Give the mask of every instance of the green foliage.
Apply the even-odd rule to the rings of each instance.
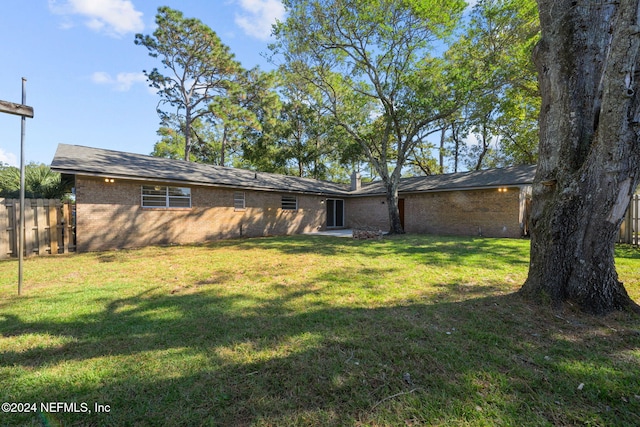
[[[265,137],[277,127],[277,117],[281,103],[279,95],[276,90],[278,81],[278,76],[276,72],[263,72],[257,67],[242,74],[239,85],[225,98],[219,97],[210,105],[210,109],[216,112],[214,122],[221,148],[222,155],[220,164],[226,165],[225,154],[229,154],[231,164],[238,165],[251,157],[251,150],[245,151],[246,147]]]
[[[25,198],[61,199],[67,192],[67,184],[61,181],[61,174],[52,172],[49,166],[42,164],[30,163],[25,166]],[[7,198],[19,198],[20,188],[20,169],[12,166],[0,165],[0,197]]]
[[[185,160],[189,160],[192,140],[192,121],[211,114],[209,103],[217,96],[226,94],[233,89],[238,75],[241,71],[241,67],[227,47],[221,41],[215,32],[196,18],[184,18],[182,13],[167,7],[160,7],[156,16],[156,29],[152,35],[135,34],[135,44],[145,46],[148,50],[151,57],[160,58],[165,74],[155,67],[151,72],[144,71],[152,87],[156,88],[161,98],[160,104],[175,108],[175,113],[169,113],[158,108],[158,112],[163,121],[173,114],[183,117],[184,124]]]
[[[335,126],[330,117],[317,101],[317,90],[283,67],[277,72],[263,74],[263,83],[256,79],[258,89],[250,89],[245,92],[252,95],[246,99],[246,111],[251,112],[251,125],[243,127],[241,134],[242,140],[241,147],[242,159],[238,166],[265,171],[335,181],[346,181],[349,175],[348,165],[353,163],[358,155],[349,136],[340,128]]]
[[[275,34],[277,41],[271,49],[284,56],[288,70],[317,90],[317,103],[331,114],[335,126],[339,126],[357,142],[386,185],[390,201],[397,199],[397,185],[408,155],[414,147],[424,139],[433,123],[450,113],[454,106],[449,96],[451,90],[441,82],[442,62],[429,56],[435,42],[449,34],[463,9],[464,2],[457,0],[408,1],[382,0],[371,1],[357,0],[309,0],[284,2],[289,14],[287,20],[276,27]],[[390,210],[391,232],[402,232],[397,210]]]
[[[477,143],[455,147],[455,156],[465,157],[468,168],[477,169],[512,164],[533,163],[537,162],[539,97],[536,71],[531,58],[532,50],[539,38],[539,26],[536,2],[532,0],[481,0],[476,5],[462,35],[446,54],[454,86],[463,101],[458,114],[452,118],[458,131],[472,135]]]
[[[171,127],[162,126],[156,133],[161,137],[160,141],[155,143],[153,151],[151,155],[158,157],[173,159],[183,159],[184,157],[185,148],[184,135]],[[192,151],[190,154],[190,161],[195,161],[195,157]]]

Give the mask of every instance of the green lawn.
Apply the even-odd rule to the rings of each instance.
[[[420,236],[409,235],[376,241],[304,236],[225,241],[208,245],[154,248],[27,259],[23,297],[17,297],[17,261],[0,261],[0,402],[27,403],[76,402],[78,412],[0,414],[0,425],[302,425],[441,425],[445,426],[640,425],[640,318],[625,312],[603,317],[586,316],[567,306],[563,311],[528,304],[515,293],[524,281],[528,266],[528,241]],[[617,269],[631,296],[640,302],[640,250],[622,246],[617,253]],[[95,413],[95,404],[109,405],[108,413]]]

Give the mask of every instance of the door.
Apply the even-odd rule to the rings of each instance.
[[[400,219],[401,225],[403,230],[406,231],[405,228],[405,199],[399,198],[398,201],[398,206]]]
[[[327,228],[333,228],[344,227],[344,200],[340,199],[326,199],[327,217]]]

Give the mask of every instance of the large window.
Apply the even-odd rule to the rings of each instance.
[[[191,193],[190,188],[182,187],[158,186],[142,186],[142,207],[153,208],[191,208]]]
[[[287,196],[283,195],[281,199],[281,208],[284,210],[297,210],[298,208],[297,201],[297,197],[295,196]]]

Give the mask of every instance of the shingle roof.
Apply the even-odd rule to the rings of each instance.
[[[348,193],[348,186],[318,180],[245,170],[150,156],[74,145],[59,144],[51,165],[52,170],[60,173],[96,176],[106,176],[123,179],[166,181],[180,183],[223,186],[238,188],[287,192],[340,195]]]
[[[363,196],[382,195],[386,193],[381,181],[363,185],[360,190],[350,192],[348,186],[324,181],[210,165],[82,146],[59,144],[51,165],[53,171],[64,173],[138,180],[163,181],[178,183],[207,185],[271,191],[305,193],[342,196]],[[528,165],[496,169],[401,179],[399,190],[402,193],[427,192],[528,185],[532,183],[535,173],[535,165]]]
[[[523,165],[503,168],[497,168],[484,170],[417,177],[405,178],[400,181],[399,192],[404,193],[462,190],[515,186],[530,185],[533,181],[536,169],[536,165]],[[386,193],[382,182],[377,181],[364,186],[358,191],[350,193],[354,195],[363,196]]]

